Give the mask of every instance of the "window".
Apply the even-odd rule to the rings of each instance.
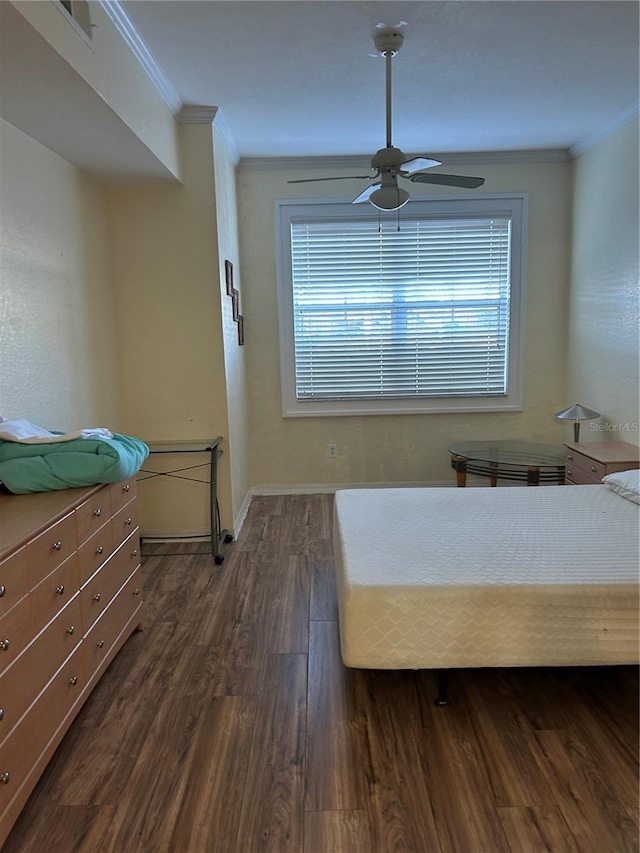
[[[334,201],[277,201],[279,253],[278,264],[283,410],[284,416],[389,413],[521,410],[521,311],[524,271],[525,196],[521,194],[414,201],[402,209],[399,226],[395,215],[379,221],[377,211]]]

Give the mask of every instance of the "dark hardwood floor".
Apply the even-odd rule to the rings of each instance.
[[[133,635],[109,668],[59,748],[6,843],[5,853],[107,853],[224,853],[275,851],[286,853],[535,853],[539,851],[613,853],[638,850],[638,675],[634,667],[454,671],[450,678],[451,706],[435,708],[436,679],[431,672],[346,670],[341,663],[331,551],[331,496],[255,497],[239,539],[220,568],[204,555],[145,558],[145,630]]]

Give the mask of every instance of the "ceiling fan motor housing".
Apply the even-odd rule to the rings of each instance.
[[[383,55],[389,54],[394,55],[399,51],[403,44],[404,39],[403,35],[399,31],[392,29],[384,29],[375,34],[374,41],[376,50]]]
[[[371,163],[373,168],[381,172],[388,171],[397,171],[403,163],[407,160],[407,156],[400,149],[393,146],[390,146],[385,148],[378,150],[372,159]]]

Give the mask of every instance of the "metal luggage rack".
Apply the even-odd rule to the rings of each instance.
[[[217,461],[224,451],[220,448],[223,438],[219,436],[212,440],[187,440],[181,441],[147,442],[151,456],[157,454],[185,454],[205,453],[209,454],[208,460],[194,465],[177,466],[165,471],[156,471],[142,467],[138,474],[138,483],[161,477],[208,484],[209,488],[209,523],[210,531],[206,538],[210,539],[212,559],[219,565],[225,560],[221,547],[233,541],[233,534],[228,530],[221,527],[219,506],[217,498]],[[177,556],[197,554],[199,552],[187,551],[173,551],[168,553],[164,552],[157,556]],[[209,468],[209,478],[205,479],[191,474],[207,467]],[[171,541],[183,539],[195,540],[202,537],[190,536],[170,536]],[[159,540],[159,537],[145,537],[141,541],[141,545]]]

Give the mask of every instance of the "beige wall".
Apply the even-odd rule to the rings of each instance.
[[[118,354],[115,344],[115,318],[110,289],[108,245],[100,187],[92,179],[6,122],[0,120],[0,373],[0,414],[5,417],[24,417],[47,428],[69,430],[95,425],[121,430],[117,368]]]
[[[575,165],[573,252],[569,338],[569,371],[567,405],[576,400],[601,413],[605,431],[592,431],[587,423],[583,425],[581,435],[585,440],[620,440],[638,444],[639,398],[639,263],[638,169],[639,155],[638,122],[636,118],[577,158]]]
[[[334,195],[354,196],[362,189],[359,183],[324,184],[288,185],[286,180],[301,177],[299,172],[246,169],[239,172],[240,237],[244,303],[250,330],[246,347],[250,413],[251,473],[253,486],[398,482],[438,482],[452,479],[447,448],[452,441],[504,437],[560,442],[568,436],[552,414],[565,405],[565,343],[570,254],[571,204],[571,163],[477,166],[457,172],[486,176],[485,192],[528,192],[529,196],[529,226],[526,305],[526,356],[524,376],[525,405],[523,413],[297,418],[282,418],[281,409],[275,254],[274,199]],[[327,444],[337,443],[338,458],[328,459]],[[322,176],[327,171],[314,170],[311,176]]]
[[[197,124],[179,126],[183,182],[181,186],[133,186],[104,188],[117,307],[119,345],[123,353],[122,389],[125,420],[128,432],[150,441],[210,439],[218,435],[228,438],[228,422],[222,325],[211,125]],[[145,531],[202,532],[207,526],[207,489],[174,480],[170,492],[163,491],[166,482],[158,480],[140,487],[141,528]],[[232,526],[229,452],[220,459],[219,499],[224,526]],[[173,460],[186,467],[197,460]]]
[[[245,509],[244,504],[250,488],[249,467],[249,446],[246,383],[244,348],[239,345],[237,325],[232,316],[232,299],[226,294],[225,259],[233,263],[234,285],[240,292],[240,311],[244,310],[239,260],[235,165],[216,130],[214,122],[214,173],[218,244],[219,280],[220,284],[228,419],[228,428],[224,431],[227,438],[224,449],[229,455],[231,482],[232,515],[234,527],[238,527],[237,521]]]

